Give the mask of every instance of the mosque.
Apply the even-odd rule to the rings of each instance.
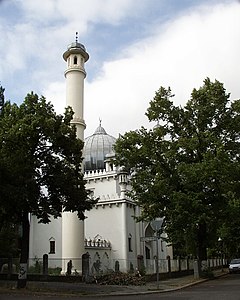
[[[137,267],[137,258],[142,257],[147,268],[154,271],[154,258],[164,259],[168,256],[172,257],[172,248],[165,243],[163,235],[158,238],[155,237],[156,224],[161,224],[161,220],[149,223],[134,221],[140,214],[140,207],[126,195],[126,191],[131,188],[129,181],[129,175],[121,168],[112,164],[111,159],[114,155],[113,148],[116,138],[108,134],[102,126],[101,122],[92,135],[84,139],[84,130],[86,126],[84,119],[84,80],[86,76],[85,64],[90,57],[84,46],[77,40],[69,45],[62,58],[66,61],[66,69],[64,74],[66,79],[66,106],[71,106],[75,112],[72,122],[77,128],[77,136],[84,141],[83,161],[84,176],[86,183],[86,189],[91,190],[92,196],[99,199],[96,205],[89,211],[85,213],[86,217],[85,221],[80,221],[75,213],[64,212],[61,218],[52,220],[50,224],[40,224],[35,216],[31,216],[30,225],[30,246],[29,259],[30,263],[37,259],[42,259],[44,254],[48,254],[48,266],[54,268],[59,267],[64,275],[67,270],[67,262],[71,259],[74,271],[82,274],[82,256],[87,253],[90,260],[90,272],[95,273],[116,269],[116,265],[120,271],[126,272]]]

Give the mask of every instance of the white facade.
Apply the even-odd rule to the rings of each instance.
[[[85,175],[87,182],[86,187],[93,191],[95,196],[99,198],[98,202],[92,210],[86,213],[87,218],[85,222],[85,233],[87,241],[94,240],[94,236],[100,236],[108,241],[111,245],[110,258],[112,266],[117,261],[119,262],[121,270],[129,270],[130,264],[136,265],[137,255],[143,253],[143,251],[140,247],[140,235],[143,236],[144,227],[142,223],[136,223],[133,217],[138,215],[138,210],[135,204],[125,196],[123,190],[125,185],[120,181],[123,175],[116,169],[110,171],[92,172]]]
[[[81,243],[84,248],[84,253],[89,253],[92,273],[99,272],[93,267],[97,260],[101,262],[100,270],[104,272],[108,269],[114,270],[117,260],[121,271],[129,271],[132,263],[134,270],[137,266],[137,258],[140,254],[144,257],[146,266],[157,256],[156,241],[141,241],[141,237],[152,236],[155,234],[150,224],[135,221],[134,217],[139,216],[140,209],[132,200],[127,198],[123,190],[125,188],[123,183],[119,181],[123,174],[116,169],[107,171],[105,170],[93,172],[89,172],[85,174],[86,188],[92,190],[94,197],[99,198],[98,202],[91,210],[86,212],[86,216],[84,229],[84,241]],[[61,267],[64,265],[66,271],[67,262],[72,258],[74,270],[81,262],[81,253],[78,257],[68,256],[63,256],[62,243],[62,236],[63,218],[53,219],[50,224],[39,224],[34,215],[31,220],[30,251],[30,258],[42,258],[45,253],[49,255],[49,267]],[[172,251],[171,247],[167,247],[165,242],[161,239],[158,240],[158,251],[159,259],[165,259],[169,254],[172,258]],[[50,242],[55,241],[55,253],[50,253]],[[73,241],[76,234],[71,231],[67,233],[72,236]],[[149,267],[154,271],[154,265]]]
[[[92,273],[103,272],[109,269],[115,269],[118,264],[121,271],[129,271],[131,267],[137,268],[137,256],[142,255],[145,260],[152,259],[156,256],[156,241],[143,241],[142,237],[146,235],[151,236],[154,232],[150,225],[142,222],[137,223],[134,218],[140,215],[140,209],[132,200],[127,197],[126,192],[130,188],[128,175],[119,168],[111,165],[108,156],[105,152],[101,166],[104,165],[104,169],[94,169],[88,168],[84,175],[86,182],[86,188],[92,191],[92,195],[99,199],[97,204],[89,211],[85,213],[86,217],[85,221],[79,221],[76,214],[68,213],[63,213],[62,218],[54,219],[48,224],[39,224],[35,216],[31,216],[30,233],[30,264],[33,258],[41,259],[45,253],[49,255],[49,267],[61,267],[64,275],[67,267],[67,262],[71,259],[73,262],[73,269],[77,272],[81,274],[82,270],[82,255],[87,252],[90,256],[91,270]],[[75,113],[72,123],[76,125],[77,129],[77,134],[80,139],[84,139],[84,134],[85,124],[83,116],[84,100],[84,79],[86,75],[84,64],[89,58],[84,46],[77,42],[69,46],[67,51],[63,55],[64,59],[67,63],[67,68],[65,72],[67,93],[66,98],[67,105],[72,106]],[[158,239],[159,258],[166,259],[167,255],[172,256],[171,248],[166,246],[166,243]],[[114,138],[106,134],[100,123],[95,135],[91,136],[102,141],[109,136],[109,141]],[[88,151],[89,162],[100,160],[99,158],[92,158]],[[99,147],[105,148],[99,142]]]

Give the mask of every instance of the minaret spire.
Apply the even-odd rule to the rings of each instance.
[[[85,62],[90,58],[85,48],[82,44],[78,42],[78,32],[76,32],[76,38],[75,42],[71,43],[66,50],[63,55],[64,60],[67,62],[67,68],[64,73],[66,78],[66,105],[71,106],[74,112],[73,118],[71,122],[72,124],[76,125],[77,133],[78,138],[84,140],[84,130],[86,126],[84,120],[84,79],[86,76],[86,72],[84,66]]]
[[[66,62],[65,79],[66,77],[66,106],[71,106],[74,112],[73,119],[71,120],[71,124],[75,125],[77,137],[83,141],[84,139],[84,130],[86,126],[84,119],[84,80],[86,76],[86,72],[84,66],[85,62],[89,59],[89,55],[86,51],[85,46],[78,42],[78,32],[76,32],[75,41],[69,45],[63,55],[63,57]],[[81,260],[82,256],[85,252],[84,243],[84,222],[79,220],[76,213],[67,212],[63,212],[62,217],[62,257],[69,260],[73,259],[74,268],[81,274],[82,272],[82,267]],[[64,275],[66,271],[66,261],[63,259],[62,272]]]

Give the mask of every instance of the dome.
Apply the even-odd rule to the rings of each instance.
[[[96,130],[95,130],[94,134],[88,137],[84,140],[84,147],[83,151],[84,161],[84,167],[85,171],[96,170],[100,170],[105,169],[105,166],[104,161],[106,158],[107,154],[112,153],[113,151],[113,146],[117,139],[112,136],[107,134],[105,130],[101,125],[101,122],[100,124]]]
[[[85,62],[89,59],[89,55],[86,51],[86,49],[84,45],[80,43],[76,42],[74,42],[69,45],[68,46],[67,51],[64,52],[63,57],[66,62],[70,54],[80,54],[84,57],[85,61]]]
[[[72,49],[73,48],[80,48],[85,51],[86,51],[86,49],[84,45],[78,42],[74,42],[68,45],[68,50]]]

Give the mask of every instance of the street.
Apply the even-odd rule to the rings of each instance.
[[[227,275],[214,280],[210,280],[178,291],[169,292],[165,293],[160,293],[141,295],[136,295],[108,296],[109,297],[101,296],[83,296],[85,295],[77,296],[73,296],[67,295],[62,296],[58,295],[36,295],[38,294],[26,295],[28,294],[21,295],[18,293],[8,294],[0,294],[0,300],[11,300],[15,299],[20,300],[33,300],[37,299],[41,300],[58,299],[62,300],[69,299],[79,299],[84,300],[101,299],[116,300],[120,299],[139,300],[154,300],[158,299],[165,300],[173,300],[177,299],[186,300],[200,300],[204,299],[213,300],[240,300],[240,274],[233,274],[231,275]]]

